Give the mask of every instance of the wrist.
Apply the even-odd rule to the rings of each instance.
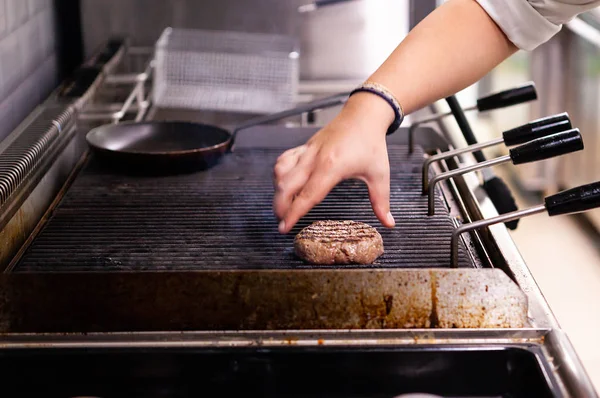
[[[366,81],[350,93],[351,96],[357,93],[364,93],[364,92],[372,94],[378,97],[388,104],[394,114],[394,118],[387,130],[387,134],[391,134],[396,131],[402,122],[404,117],[404,113],[401,105],[391,91],[384,86],[376,82],[370,81]]]
[[[349,118],[354,123],[365,124],[369,127],[379,130],[385,135],[388,129],[395,119],[395,112],[386,101],[373,93],[365,92],[357,92],[348,99],[341,113],[344,118]]]

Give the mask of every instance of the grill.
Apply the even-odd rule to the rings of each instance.
[[[293,252],[293,240],[296,233],[313,221],[327,219],[350,219],[377,226],[384,240],[385,252],[373,265],[356,265],[350,267],[409,268],[450,267],[450,238],[454,226],[440,192],[436,199],[436,216],[427,216],[427,197],[421,194],[421,167],[424,155],[421,148],[409,156],[407,146],[391,145],[389,151],[391,170],[391,205],[398,225],[392,230],[382,228],[373,214],[365,185],[358,181],[346,181],[337,186],[324,201],[305,216],[290,234],[283,236],[277,232],[277,223],[272,212],[272,166],[283,149],[269,148],[242,148],[227,157],[215,168],[195,174],[146,178],[112,173],[90,160],[53,213],[51,218],[17,265],[15,272],[90,271],[274,269],[316,268],[297,259]],[[472,263],[465,249],[461,246],[460,267],[473,267]]]
[[[4,273],[0,274],[0,332],[3,338],[2,366],[28,378],[9,377],[20,392],[27,391],[29,379],[66,379],[57,386],[78,384],[76,390],[60,390],[62,396],[111,395],[103,380],[121,378],[120,391],[145,391],[149,396],[170,394],[169,385],[191,391],[193,381],[203,392],[213,379],[248,391],[275,388],[287,372],[300,383],[328,373],[309,365],[328,363],[340,374],[343,382],[313,383],[315,396],[342,394],[348,380],[368,380],[363,395],[384,394],[391,396],[418,389],[401,381],[397,386],[384,381],[402,379],[403,368],[409,380],[415,380],[415,365],[425,377],[421,389],[454,396],[597,396],[571,345],[557,324],[505,228],[490,228],[459,243],[459,269],[450,269],[451,236],[458,218],[480,220],[498,214],[484,191],[476,192],[477,180],[460,177],[439,185],[435,194],[435,216],[428,216],[427,196],[421,194],[421,167],[425,154],[448,151],[453,144],[433,129],[422,128],[414,135],[416,150],[409,156],[407,128],[387,137],[391,169],[391,205],[398,226],[391,230],[383,229],[375,218],[363,182],[344,181],[287,236],[279,235],[272,209],[271,167],[282,150],[304,143],[317,130],[313,127],[265,126],[249,128],[236,138],[236,150],[211,170],[188,175],[149,177],[119,175],[103,168],[91,157],[84,158],[77,170],[72,167],[82,157],[76,132],[85,133],[90,126],[80,120],[64,126],[62,137],[74,138],[64,152],[50,151],[51,168],[41,161],[29,172],[22,175],[25,184],[49,170],[27,198],[20,190],[8,200],[18,209],[0,233],[2,241],[20,250],[17,256],[3,252]],[[293,255],[293,238],[300,228],[322,219],[347,219],[366,222],[380,229],[386,251],[372,266],[310,267]],[[231,123],[242,116],[168,110],[164,114],[153,107],[144,117],[150,120],[226,119],[216,124]],[[84,94],[110,123],[121,96],[106,84],[104,97],[94,93],[103,83]],[[147,75],[113,75],[109,67],[101,66],[112,81],[131,82]],[[453,158],[440,167],[454,169],[458,164]],[[0,149],[29,137],[25,132]],[[69,171],[73,177],[55,198]],[[91,107],[87,100],[78,102],[87,113]],[[34,138],[40,138],[49,127],[41,127]],[[258,386],[242,383],[265,378]],[[197,372],[204,362],[209,372]],[[52,203],[41,224],[36,223]],[[180,349],[182,356],[167,354]],[[224,366],[214,366],[218,356]],[[65,169],[57,179],[56,168]],[[360,348],[360,356],[349,353]]]

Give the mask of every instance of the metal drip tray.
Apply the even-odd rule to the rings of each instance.
[[[315,397],[393,397],[412,392],[435,394],[445,397],[535,397],[539,398],[557,396],[554,381],[549,379],[535,346],[491,347],[448,347],[381,349],[320,348],[236,349],[203,349],[89,350],[4,351],[0,353],[0,370],[4,375],[4,390],[17,392],[23,396],[67,397],[84,396],[107,397],[189,397],[208,396]]]

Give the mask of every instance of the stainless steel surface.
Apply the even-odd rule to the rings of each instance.
[[[541,344],[551,330],[542,328],[498,329],[429,329],[367,330],[297,330],[275,331],[270,330],[205,332],[199,331],[183,332],[123,333],[53,334],[3,334],[0,347],[21,348],[51,347],[60,348],[94,347],[99,348],[138,347],[208,347],[299,346],[379,346],[441,344],[495,344],[528,343]]]
[[[254,269],[191,270],[139,269],[122,272],[102,271],[103,264],[98,264],[96,271],[87,268],[84,272],[43,272],[11,273],[0,277],[3,304],[0,308],[0,333],[24,333],[137,332],[241,330],[415,329],[428,328],[458,329],[521,328],[528,326],[526,296],[501,269],[403,269],[385,268],[340,270],[336,269]]]
[[[82,28],[86,56],[88,57],[111,36],[124,36],[130,38],[132,45],[153,47],[163,30],[168,27],[215,30],[230,30],[242,32],[297,35],[298,23],[297,7],[305,3],[305,0],[249,0],[245,1],[233,0],[209,0],[205,1],[189,0],[132,0],[125,2],[121,0],[83,0],[81,4]]]
[[[155,74],[154,78],[153,101],[156,106],[164,108],[210,110],[264,114],[291,108],[296,101],[299,71],[298,66],[299,49],[295,39],[289,36],[229,31],[218,31],[166,28],[156,45]]]
[[[166,27],[218,30],[231,30],[243,32],[281,34],[294,36],[301,40],[300,57],[301,76],[303,80],[344,80],[344,76],[350,76],[354,79],[363,80],[377,68],[408,32],[409,28],[435,7],[435,2],[427,0],[359,0],[310,13],[301,14],[296,11],[299,6],[306,4],[305,0],[281,1],[277,0],[219,1],[213,0],[200,2],[191,0],[180,0],[175,2],[164,0],[129,1],[125,3],[119,0],[84,0],[81,5],[82,23],[85,51],[88,56],[110,36],[119,35],[130,37],[133,45],[152,46]]]
[[[478,344],[529,343],[540,347],[544,353],[544,358],[551,366],[550,372],[560,380],[558,396],[583,397],[598,397],[570,343],[560,328],[504,225],[498,224],[473,233],[482,243],[486,257],[495,268],[499,268],[518,283],[520,289],[527,295],[531,328],[482,330],[451,329],[445,330],[391,330],[355,331],[341,330],[301,331],[289,330],[277,332],[262,331],[188,332],[163,333],[159,332],[137,333],[57,334],[21,334],[1,335],[2,347],[22,349],[60,347],[180,347],[209,346],[213,347],[244,346],[250,347],[277,345],[281,346],[298,345],[302,347],[318,347],[322,345],[348,345],[364,347],[387,347],[392,345],[407,344],[415,347],[459,345],[467,347]],[[476,176],[470,173],[440,185],[446,193],[446,187],[459,196],[455,199],[468,211],[452,215],[474,221],[496,216],[497,212],[479,185]],[[293,128],[283,137],[273,132],[264,137],[265,145],[299,145],[312,135],[316,129]],[[451,145],[442,137],[430,129],[423,129],[414,139],[432,153],[436,153],[436,149],[448,150]],[[254,136],[239,134],[238,145],[254,145]],[[408,143],[408,134],[388,136],[391,143]],[[62,170],[63,174],[69,167],[67,163],[55,163],[55,170]],[[52,200],[52,191],[33,191]],[[474,164],[474,159],[465,155],[464,164]],[[153,107],[147,118],[161,112]],[[448,164],[453,168],[458,166],[453,159],[448,159]],[[37,215],[24,213],[23,217],[30,218]],[[41,197],[32,197],[28,199],[40,201]],[[443,167],[445,161],[435,164]],[[67,305],[65,311],[72,307]]]
[[[238,146],[217,165],[208,170],[188,175],[155,177],[151,179],[114,173],[92,158],[78,175],[59,205],[52,209],[52,215],[15,267],[14,272],[103,272],[196,270],[209,271],[233,270],[304,269],[340,268],[336,265],[314,265],[305,263],[293,255],[294,237],[302,228],[321,219],[351,219],[377,226],[385,243],[385,253],[373,264],[348,264],[343,268],[448,268],[450,239],[454,226],[438,189],[435,201],[438,216],[429,218],[426,213],[427,201],[420,191],[419,173],[423,155],[421,149],[408,158],[405,146],[389,144],[392,177],[391,206],[400,229],[385,229],[380,227],[371,209],[368,191],[362,182],[347,181],[335,188],[325,200],[308,213],[288,235],[279,235],[272,217],[272,180],[268,177],[276,159],[288,146],[265,148],[260,145],[263,128],[244,133],[253,138],[254,146]],[[464,247],[461,256],[461,267],[468,268],[473,266]],[[132,229],[136,231],[136,240],[127,240]],[[286,128],[275,128],[282,136]],[[424,247],[423,238],[429,243]]]
[[[51,201],[50,197],[38,193],[43,192],[49,195],[55,195],[64,181],[57,176],[65,173],[65,165],[55,161],[62,153],[70,151],[69,144],[74,134],[74,109],[67,105],[57,105],[48,101],[36,109],[0,146],[0,156],[2,166],[0,168],[0,189],[2,196],[0,203],[0,239],[3,249],[0,253],[0,269],[4,270],[7,265],[23,243]],[[67,168],[74,165],[67,163]]]
[[[473,145],[467,147],[456,149],[428,157],[425,161],[423,167],[422,186],[423,184],[423,193],[427,192],[429,177],[429,171],[431,164],[439,161],[457,156],[462,154],[474,152],[483,149],[502,144],[505,140],[502,138],[497,138],[497,139],[490,141]]]
[[[444,112],[435,114],[419,119],[413,121],[409,127],[409,151],[412,152],[414,147],[414,130],[420,125],[433,122],[438,122],[444,118],[452,115],[451,111]],[[468,112],[470,111],[477,110],[477,105],[472,105],[474,106],[467,107],[463,109],[464,112]]]
[[[438,183],[454,177],[475,171],[487,168],[504,163],[510,162],[512,160],[510,155],[503,156],[473,165],[458,169],[449,171],[445,173],[437,175],[431,179],[425,188],[429,199],[428,214],[432,217],[435,213],[435,190]]]
[[[76,130],[74,126],[70,126],[62,132],[62,139],[46,155],[44,161],[39,164],[35,173],[29,176],[26,184],[21,186],[13,208],[3,211],[0,232],[0,242],[2,246],[0,253],[0,272],[8,272],[8,265],[42,217],[54,198],[58,193],[71,172],[85,147],[84,142],[75,138]]]
[[[149,108],[151,95],[148,91],[147,86],[148,81],[151,79],[153,70],[153,62],[149,62],[143,72],[136,74],[116,74],[106,76],[105,84],[118,84],[133,85],[133,88],[123,103],[114,103],[108,104],[109,107],[108,112],[93,106],[87,107],[85,111],[79,113],[77,117],[81,120],[96,121],[104,121],[109,120],[116,124],[123,119],[127,113],[133,110],[135,112],[134,121],[141,121]]]
[[[487,227],[496,224],[510,221],[547,211],[544,205],[539,205],[539,206],[507,213],[490,219],[486,219],[474,222],[468,224],[464,224],[456,229],[454,231],[452,235],[452,244],[451,242],[452,250],[452,267],[458,267],[459,243],[459,238],[461,234],[474,230]]]
[[[444,112],[431,115],[422,119],[415,120],[412,124],[416,127],[421,124],[438,121],[444,118],[452,115],[452,112],[448,111],[449,112]],[[463,108],[463,112],[468,112],[472,111],[477,110],[477,105],[473,105],[468,107]]]
[[[572,397],[599,397],[573,346],[557,321],[533,276],[519,252],[508,230],[503,223],[488,226],[487,232],[478,234],[490,251],[488,253],[492,258],[495,267],[502,269],[513,278],[527,295],[529,306],[529,317],[534,327],[545,328],[549,330],[543,341],[544,350],[554,367],[554,371],[559,375],[566,395]],[[464,181],[456,180],[461,195],[465,198],[464,202],[475,221],[499,216],[497,211],[490,200],[479,186],[479,180],[472,175],[463,175]],[[475,164],[476,160],[472,158],[466,160],[467,164]]]
[[[407,34],[409,29],[409,0],[356,0],[351,2],[340,3],[317,9],[311,12],[298,14],[301,45],[300,74],[302,80],[332,80],[365,79],[377,69]]]
[[[553,365],[555,370],[560,376],[560,380],[563,384],[563,388],[573,397],[599,397],[595,389],[583,366],[577,357],[573,347],[565,332],[559,328],[554,328],[547,336],[544,348],[548,356],[553,358]]]
[[[10,140],[10,144],[3,148],[0,154],[0,208],[4,207],[11,197],[24,182],[28,176],[47,153],[51,147],[63,132],[62,126],[66,126],[73,118],[74,110],[66,105],[56,107],[43,107],[35,118],[29,123],[24,123],[21,129],[14,132],[15,138]]]
[[[54,90],[46,101],[32,112],[15,131],[0,143],[0,155],[5,159],[2,179],[10,183],[5,186],[5,199],[0,208],[0,240],[4,247],[0,256],[0,269],[6,271],[11,260],[30,234],[73,170],[85,147],[82,137],[78,136],[75,120],[82,108],[88,106],[91,98],[98,95],[100,85],[105,82],[104,76],[118,76],[111,73],[129,62],[130,57],[125,57],[125,48],[121,48],[111,61],[104,66],[104,73],[99,76],[82,97],[71,99],[60,98],[61,87]],[[90,126],[80,120],[79,127]],[[113,118],[108,118],[99,122],[110,122]]]

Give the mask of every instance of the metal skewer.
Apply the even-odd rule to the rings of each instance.
[[[424,163],[422,173],[422,184],[423,193],[427,192],[429,179],[429,169],[432,164],[438,161],[454,157],[458,155],[473,152],[490,147],[502,144],[509,146],[523,144],[534,139],[550,135],[571,129],[573,129],[567,113],[560,114],[537,120],[510,130],[503,132],[502,137],[490,141],[469,146],[441,153],[427,158]]]
[[[567,131],[540,138],[510,150],[510,154],[473,165],[443,173],[436,176],[429,182],[428,191],[428,215],[432,217],[435,213],[435,190],[437,183],[461,175],[500,164],[510,162],[516,165],[547,159],[581,150],[584,148],[582,137],[578,129],[572,129]]]
[[[451,242],[451,264],[454,268],[458,267],[459,254],[458,249],[459,238],[463,233],[487,227],[495,224],[502,223],[545,212],[552,216],[577,213],[600,207],[600,181],[567,190],[545,198],[544,204],[516,211],[485,220],[482,220],[463,225],[453,231]]]
[[[475,105],[463,108],[464,112],[477,110],[480,112],[503,108],[531,101],[537,99],[537,94],[535,86],[533,82],[529,82],[518,87],[506,90],[483,97],[478,99]],[[414,148],[414,132],[419,125],[440,120],[445,117],[452,115],[451,111],[434,115],[413,122],[409,127],[408,136],[409,152],[413,154]]]

